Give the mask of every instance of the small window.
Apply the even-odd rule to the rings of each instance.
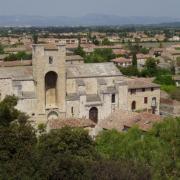
[[[71,107],[71,114],[74,115],[74,107]]]
[[[151,91],[154,91],[154,88],[151,88]]]
[[[148,97],[144,97],[144,104],[147,104],[148,102]]]
[[[131,89],[131,94],[136,94],[136,89]]]
[[[145,88],[142,88],[142,92],[145,92]]]
[[[49,58],[49,64],[52,64],[53,62],[53,57],[51,55]]]
[[[115,103],[115,94],[112,94],[111,102],[114,103]]]

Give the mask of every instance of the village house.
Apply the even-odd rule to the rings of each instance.
[[[120,67],[128,67],[128,66],[132,65],[132,60],[130,59],[125,58],[121,57],[120,58],[116,58],[111,60],[114,64]]]

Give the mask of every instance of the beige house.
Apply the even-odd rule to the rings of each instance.
[[[89,63],[91,64],[78,63],[72,64],[67,62],[66,49],[64,45],[59,45],[52,48],[42,45],[33,45],[33,53],[32,66],[30,63],[23,65],[18,63],[13,66],[8,66],[0,67],[0,94],[1,100],[7,95],[16,95],[19,99],[17,107],[18,109],[27,113],[35,119],[37,123],[48,123],[50,120],[78,118],[83,119],[90,119],[97,123],[107,117],[116,110],[121,109],[131,111],[150,111],[157,114],[159,113],[159,105],[160,91],[159,86],[152,83],[148,83],[143,80],[139,81],[136,79],[127,79],[124,77],[113,63]]]

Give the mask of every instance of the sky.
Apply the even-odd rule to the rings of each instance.
[[[128,17],[129,16],[140,16],[167,17],[171,17],[180,18],[180,0],[0,0],[0,15],[30,15],[53,16],[68,16],[72,17],[77,16],[82,16],[88,14],[107,14],[124,16]]]

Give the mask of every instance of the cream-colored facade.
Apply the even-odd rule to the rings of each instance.
[[[52,119],[71,118],[84,118],[91,119],[97,123],[106,118],[113,112],[119,109],[130,111],[143,110],[153,110],[152,112],[157,114],[159,113],[160,89],[156,84],[139,81],[136,83],[137,79],[132,79],[130,83],[119,71],[113,63],[93,63],[87,64],[82,62],[73,64],[66,62],[66,49],[64,45],[59,45],[55,48],[48,49],[42,45],[33,45],[33,53],[32,66],[22,66],[0,67],[0,96],[1,100],[7,95],[16,95],[19,99],[17,107],[20,110],[34,117],[37,123],[48,123],[48,120]],[[148,98],[147,103],[145,100],[146,96]],[[134,87],[132,82],[136,85]]]

